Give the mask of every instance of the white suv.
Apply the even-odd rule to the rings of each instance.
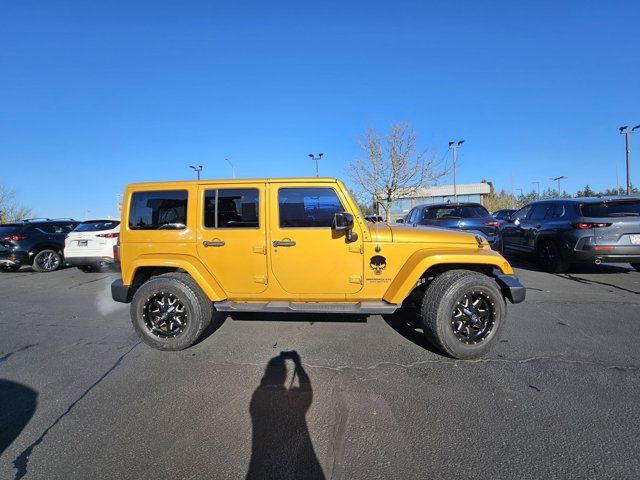
[[[120,229],[120,221],[103,218],[102,220],[91,220],[80,223],[75,229],[66,236],[64,253],[65,261],[68,265],[76,266],[84,271],[89,271],[118,262],[116,251]]]

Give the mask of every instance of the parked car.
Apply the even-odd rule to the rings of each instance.
[[[82,222],[71,232],[66,236],[64,252],[65,261],[70,265],[75,266],[86,272],[116,263],[115,249],[117,245],[120,231],[120,221],[110,219],[96,219]]]
[[[502,209],[492,213],[492,216],[497,219],[500,223],[507,221],[511,214],[515,213],[518,209]]]
[[[122,277],[112,284],[112,299],[129,304],[133,327],[146,344],[161,350],[181,350],[192,345],[211,324],[219,325],[225,317],[211,312],[253,312],[347,314],[391,314],[410,302],[421,306],[409,311],[427,336],[446,354],[455,358],[475,358],[487,352],[496,342],[506,322],[506,299],[517,304],[525,299],[526,291],[514,275],[509,263],[476,236],[453,230],[412,228],[388,223],[374,224],[364,221],[344,182],[328,178],[269,179],[140,183],[126,186],[120,243]]]
[[[23,266],[31,266],[36,272],[50,272],[59,268],[64,262],[63,252],[64,248],[65,236],[75,228],[80,222],[70,219],[32,219],[8,224],[0,225],[0,266],[3,271],[16,271]]]
[[[382,216],[378,215],[368,215],[363,218],[366,218],[364,219],[373,223],[384,222],[385,220]]]
[[[636,270],[640,270],[640,197],[609,197],[607,198],[582,198],[543,200],[530,203],[513,214],[501,228],[505,250],[533,255],[537,257],[542,267],[550,273],[566,272],[572,263],[582,262],[599,264],[603,262],[630,263]]]
[[[443,228],[463,230],[480,235],[485,238],[494,250],[502,252],[502,245],[498,222],[480,203],[443,203],[441,204],[421,205],[413,208],[405,218],[404,223],[416,226],[434,226]]]

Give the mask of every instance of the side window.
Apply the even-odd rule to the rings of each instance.
[[[204,200],[204,228],[255,228],[259,227],[259,220],[258,216],[259,208],[259,193],[258,189],[220,189],[216,190],[206,190]]]
[[[411,224],[415,223],[417,215],[417,213],[419,209],[415,208],[409,212],[409,213],[407,217],[406,223]]]
[[[555,204],[548,210],[546,218],[549,219],[555,219],[560,218],[564,215],[565,211],[564,205],[560,204]]]
[[[548,212],[552,206],[548,204],[539,204],[534,207],[529,219],[534,220],[541,220],[545,218],[547,216]]]
[[[133,230],[181,229],[186,228],[186,216],[187,210],[188,192],[184,190],[172,190],[167,191],[142,191],[133,193],[129,215],[129,228]]]
[[[517,219],[521,221],[525,219],[529,213],[533,206],[529,205],[528,205],[519,210],[512,215],[512,219],[516,220]]]
[[[45,234],[50,234],[59,233],[55,227],[54,224],[47,223],[43,223],[38,225],[34,227],[29,227],[29,230],[31,230],[32,234],[38,234],[36,233]],[[31,229],[36,229],[34,230],[36,231],[32,230]]]
[[[321,188],[282,188],[278,190],[279,213],[279,222],[280,228],[288,228],[331,227],[333,223],[334,214],[345,210],[339,199],[335,191],[330,187]]]

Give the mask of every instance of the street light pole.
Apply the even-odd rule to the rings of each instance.
[[[540,182],[538,181],[533,181],[532,184],[536,184],[537,186],[537,190],[538,198],[540,198]]]
[[[560,182],[562,179],[566,179],[569,177],[563,176],[558,176],[560,177],[550,178],[550,179],[558,182],[558,198],[560,198],[561,194],[560,186]]]
[[[309,157],[314,161],[315,161],[315,176],[317,177],[319,176],[318,161],[322,159],[323,153],[319,153],[318,156],[314,156],[314,154],[308,154]]]
[[[636,129],[640,128],[640,125],[637,125],[629,131],[627,126],[619,127],[620,134],[625,134],[626,154],[626,183],[627,195],[631,195],[631,189],[630,166],[630,135],[634,133]]]
[[[465,140],[461,140],[456,143],[456,141],[450,141],[448,145],[452,152],[453,166],[453,176],[454,198],[454,202],[457,202],[457,178],[456,180],[457,172],[457,151]]]
[[[200,172],[202,171],[203,167],[202,165],[197,165],[199,166],[191,166],[189,167],[195,171],[197,176],[197,180],[200,180]]]
[[[234,165],[230,162],[228,158],[224,157],[226,158],[224,160],[231,166],[232,170],[232,178],[235,179],[236,177],[236,173]]]

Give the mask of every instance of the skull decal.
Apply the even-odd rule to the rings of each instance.
[[[376,255],[370,258],[370,268],[374,271],[376,275],[381,275],[382,271],[386,268],[386,258],[380,255]]]

